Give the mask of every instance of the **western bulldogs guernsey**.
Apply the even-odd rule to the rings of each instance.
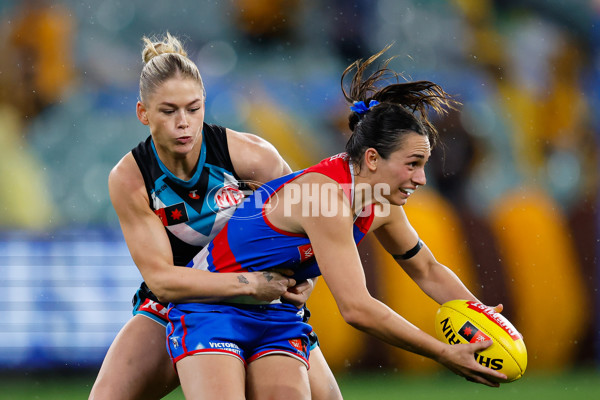
[[[182,180],[173,175],[159,159],[151,136],[131,151],[143,176],[150,201],[150,207],[160,218],[167,232],[172,248],[175,265],[184,266],[204,247],[205,247],[231,216],[236,206],[242,200],[243,195],[238,186],[238,178],[234,172],[228,149],[225,128],[204,123],[201,150],[195,174],[189,181]]]
[[[286,268],[295,271],[294,277],[297,281],[321,275],[313,254],[310,242],[306,235],[282,231],[271,224],[266,217],[264,204],[278,190],[298,177],[311,172],[321,173],[331,178],[340,184],[351,203],[353,198],[352,192],[354,187],[353,176],[347,154],[343,153],[329,158],[314,166],[274,180],[260,187],[239,206],[232,217],[209,245],[202,250],[188,265],[189,267],[216,272],[256,271],[274,268]],[[364,210],[354,222],[354,238],[357,246],[368,231],[373,221],[374,215],[373,204]]]
[[[167,348],[174,363],[191,354],[225,354],[237,357],[245,364],[269,354],[283,354],[296,358],[308,366],[312,327],[303,321],[304,311],[289,303],[278,301],[265,304],[244,296],[217,303],[187,303],[171,304],[168,312],[167,339]],[[308,237],[302,234],[294,234],[277,229],[266,219],[264,203],[281,188],[303,174],[314,172],[326,175],[339,183],[352,204],[353,176],[346,154],[339,154],[307,169],[276,179],[261,186],[239,206],[224,227],[206,247],[190,262],[187,266],[217,273],[226,272],[258,271],[273,268],[288,268],[295,272],[294,277],[297,281],[321,275]],[[369,229],[374,217],[373,206],[368,206],[354,222],[354,236],[357,246]]]

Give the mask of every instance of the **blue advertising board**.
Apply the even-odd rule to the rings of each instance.
[[[0,304],[0,368],[24,367],[41,368],[58,366],[71,367],[96,365],[101,362],[110,344],[120,329],[131,316],[131,299],[141,281],[141,277],[130,256],[126,245],[119,232],[82,231],[56,234],[39,237],[30,234],[8,233],[0,235],[0,291],[3,300]]]

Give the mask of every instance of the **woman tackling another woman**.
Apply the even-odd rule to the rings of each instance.
[[[474,353],[488,347],[491,342],[449,346],[426,334],[369,294],[357,247],[366,234],[373,232],[384,247],[426,294],[439,303],[455,299],[477,300],[451,270],[438,262],[410,224],[402,207],[417,188],[426,184],[425,167],[437,138],[437,132],[427,116],[428,107],[442,113],[455,102],[437,85],[427,81],[399,83],[397,75],[388,69],[389,59],[370,76],[365,72],[386,49],[363,62],[359,60],[346,69],[342,76],[342,91],[351,108],[349,123],[352,134],[346,145],[346,152],[331,157],[314,166],[271,181],[260,187],[232,216],[222,229],[187,266],[217,274],[241,273],[287,269],[294,272],[293,278],[297,280],[323,276],[346,322],[390,344],[433,359],[470,380],[491,386],[499,386],[492,379],[503,380],[505,375],[476,363]],[[167,345],[178,372],[186,398],[253,399],[310,399],[308,373],[308,335],[312,328],[302,320],[302,310],[284,301],[260,301],[247,295],[218,301],[175,303],[170,306]],[[348,92],[344,87],[344,79],[354,71]],[[396,78],[395,84],[380,85],[391,76]]]
[[[205,123],[205,89],[197,67],[187,56],[180,42],[169,34],[164,38],[155,42],[145,38],[137,117],[150,131],[149,137],[121,159],[111,172],[109,178],[110,196],[132,257],[145,281],[134,297],[134,316],[122,329],[111,345],[90,394],[90,399],[101,400],[160,399],[180,384],[165,347],[166,305],[170,302],[202,301],[208,298],[218,300],[236,296],[247,296],[259,302],[282,298],[299,306],[303,304],[312,290],[312,281],[297,281],[272,271],[215,274],[174,266],[184,266],[219,232],[241,199],[241,181],[250,181],[261,184],[290,172],[289,167],[272,145],[256,136]],[[312,355],[311,388],[314,399],[341,399],[336,382],[317,345],[316,337],[311,335],[315,349]],[[202,379],[210,379],[214,372],[210,372]]]

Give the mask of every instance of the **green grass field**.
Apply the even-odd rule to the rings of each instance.
[[[492,400],[496,399],[511,400],[525,399],[529,400],[582,399],[600,399],[600,370],[589,369],[556,375],[527,374],[519,381],[504,385],[497,389],[487,387],[467,382],[451,374],[442,373],[427,377],[382,371],[376,374],[352,373],[337,377],[346,400],[370,399],[378,400],[399,399],[421,400],[430,399],[456,400],[479,399]],[[22,376],[14,373],[0,375],[0,400],[64,400],[87,399],[94,375],[59,374]],[[167,397],[168,400],[184,399],[180,389]]]

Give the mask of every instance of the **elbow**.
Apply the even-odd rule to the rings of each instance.
[[[160,289],[155,291],[153,290],[152,292],[161,303],[177,303],[179,299],[176,295],[175,297],[174,292],[167,290]]]
[[[369,331],[374,323],[373,313],[369,311],[365,305],[357,305],[348,307],[340,308],[341,315],[346,323],[355,328],[362,331]]]
[[[168,279],[155,279],[146,279],[146,283],[149,288],[157,299],[162,303],[176,303],[183,299],[178,295],[178,291],[170,284]]]

